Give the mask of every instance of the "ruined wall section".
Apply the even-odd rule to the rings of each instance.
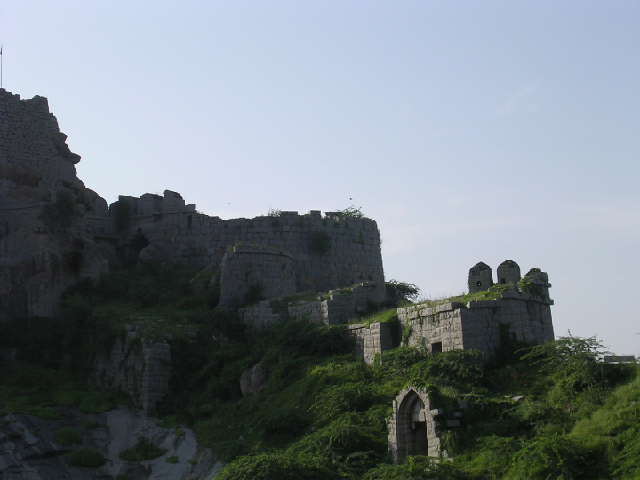
[[[103,388],[120,388],[134,399],[138,407],[146,411],[154,411],[157,403],[161,401],[169,392],[169,381],[171,374],[171,352],[169,344],[150,341],[146,339],[135,339],[135,331],[130,331],[126,341],[118,340],[108,355],[104,356],[99,356],[94,365],[89,382]]]
[[[397,325],[394,324],[376,322],[369,325],[363,324],[359,324],[349,325],[350,334],[355,338],[355,355],[359,358],[363,358],[364,362],[370,365],[374,363],[375,355],[379,355],[383,352],[393,348],[393,335],[391,330]]]
[[[131,200],[133,207],[128,236],[141,235],[169,261],[177,261],[199,267],[220,264],[228,248],[238,244],[283,250],[289,253],[294,261],[297,292],[307,291],[320,292],[365,282],[384,282],[379,230],[375,221],[367,218],[348,218],[339,213],[329,212],[323,216],[320,211],[312,211],[304,216],[294,212],[281,212],[279,216],[267,216],[245,219],[223,220],[196,212],[195,205],[187,205],[173,192],[165,191],[164,197],[146,195],[138,199]]]
[[[4,89],[0,89],[0,163],[16,167],[25,173],[30,173],[40,177],[38,186],[52,188],[62,185],[63,180],[73,184],[77,180],[76,175],[75,164],[79,162],[80,156],[72,153],[66,145],[66,136],[60,132],[57,120],[49,111],[48,100],[40,96],[36,96],[29,100],[21,100],[19,95],[14,95]]]
[[[550,307],[553,301],[529,294],[509,291],[501,294],[498,300],[472,301],[465,305],[458,303],[445,303],[434,308],[418,305],[398,309],[398,317],[406,344],[410,346],[419,347],[434,353],[459,349],[476,349],[484,352],[487,359],[491,357],[501,342],[500,333],[501,325],[508,325],[510,333],[514,339],[540,344],[554,340],[554,334]]]
[[[308,321],[312,323],[329,325],[344,324],[359,314],[364,314],[379,306],[381,292],[384,288],[384,284],[364,283],[347,289],[334,292],[330,291],[329,298],[324,300],[318,295],[318,301],[312,302],[292,302],[288,305],[283,305],[283,300],[262,301],[259,305],[243,308],[239,310],[245,324],[256,326],[263,325],[283,317],[285,314],[292,318]]]

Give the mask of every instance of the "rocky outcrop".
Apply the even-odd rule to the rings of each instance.
[[[56,480],[60,479],[85,480],[98,478],[113,480],[117,477],[140,480],[173,479],[210,479],[223,464],[215,462],[211,451],[197,445],[194,432],[184,426],[177,430],[163,428],[156,425],[157,420],[146,416],[143,412],[131,411],[123,407],[103,414],[84,414],[73,408],[57,407],[55,412],[61,417],[57,420],[45,420],[29,415],[10,415],[0,418],[0,479]],[[119,458],[120,452],[135,445],[139,437],[144,437],[151,443],[168,451],[156,459],[138,462],[128,462]],[[65,455],[80,448],[88,448],[101,454],[105,460],[104,465],[96,468],[88,468],[72,466]],[[75,430],[82,440],[80,445],[62,445],[56,439],[55,430],[69,428]],[[86,421],[98,423],[98,428],[85,428]]]
[[[0,320],[25,317],[52,317],[56,315],[61,292],[85,277],[97,279],[102,272],[108,271],[108,244],[99,243],[88,227],[96,213],[107,213],[106,201],[85,186],[77,177],[74,165],[80,160],[80,156],[71,152],[66,142],[66,135],[60,132],[57,121],[49,111],[46,98],[36,97],[30,100],[21,100],[19,96],[0,88]]]
[[[260,363],[258,363],[252,367],[244,370],[241,376],[240,383],[241,390],[243,395],[252,394],[256,394],[266,386],[267,382],[267,377]]]
[[[95,362],[89,379],[90,383],[103,388],[118,388],[130,395],[139,407],[146,411],[154,411],[157,403],[161,401],[169,392],[169,382],[171,375],[171,350],[169,344],[136,338],[135,326],[126,325],[128,341],[117,340],[110,353],[105,356],[98,356]]]

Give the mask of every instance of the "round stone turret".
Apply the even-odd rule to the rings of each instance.
[[[471,293],[488,290],[493,284],[492,275],[492,269],[486,264],[481,261],[469,270],[468,283],[469,293]]]
[[[521,278],[520,268],[517,263],[512,260],[506,260],[501,263],[497,270],[498,283],[505,285],[511,285],[512,290],[515,290],[518,282]]]

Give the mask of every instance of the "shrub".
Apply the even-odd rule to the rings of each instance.
[[[116,405],[110,400],[102,396],[96,395],[91,395],[84,398],[84,399],[80,404],[78,408],[81,412],[86,413],[93,413],[95,414],[107,412],[115,409]]]
[[[128,461],[138,461],[151,460],[160,456],[167,452],[167,450],[160,448],[152,443],[146,437],[138,437],[138,443],[132,448],[126,449],[119,453],[119,458]]]
[[[177,436],[185,436],[186,434],[186,432],[182,429],[175,429],[174,431],[173,429],[173,434]]]
[[[56,438],[56,441],[62,445],[67,445],[78,444],[82,443],[82,439],[76,430],[69,428],[64,428],[55,431],[54,433]]]
[[[513,457],[505,479],[544,479],[548,478],[581,479],[601,478],[594,460],[586,450],[566,436],[539,437],[529,442],[517,453]]]
[[[393,279],[391,279],[385,283],[388,300],[391,303],[395,305],[399,305],[406,302],[413,301],[418,297],[420,290],[416,285],[403,282],[399,282]]]
[[[176,429],[180,427],[180,425],[178,421],[178,416],[176,415],[167,415],[163,417],[163,420],[156,422],[156,426],[163,428],[172,429]]]
[[[164,461],[167,463],[175,464],[178,463],[179,459],[180,458],[176,455],[174,455],[169,457]]]
[[[357,219],[364,218],[364,214],[362,211],[362,207],[357,208],[353,205],[350,206],[343,210],[338,210],[339,214],[340,212],[344,218],[352,218]]]
[[[362,479],[367,480],[425,480],[430,479],[437,480],[444,479],[451,480],[466,479],[471,478],[463,472],[459,470],[449,462],[437,463],[427,457],[418,455],[419,456],[409,456],[402,465],[381,465],[367,472]]]
[[[90,468],[95,468],[100,466],[104,464],[105,460],[103,456],[98,452],[86,448],[82,448],[68,454],[67,458],[70,464],[76,466]]]
[[[65,189],[61,189],[56,192],[56,197],[54,201],[47,204],[43,207],[42,217],[46,225],[50,227],[65,228],[69,227],[72,221],[78,214],[75,207],[76,203],[76,200],[73,194],[69,191]]]
[[[84,423],[84,428],[87,429],[91,429],[98,428],[102,425],[99,422],[91,420],[89,420]]]
[[[335,474],[321,465],[317,465],[313,458],[305,457],[299,457],[278,453],[261,453],[257,455],[245,456],[239,458],[231,464],[224,467],[215,477],[221,480],[240,480],[244,479],[267,480],[295,480],[302,479],[327,480],[335,478]]]

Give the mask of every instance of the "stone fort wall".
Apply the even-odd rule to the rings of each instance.
[[[432,352],[447,351],[458,349],[476,349],[484,352],[487,359],[493,355],[501,340],[500,333],[501,325],[508,325],[510,334],[515,339],[540,344],[555,340],[550,309],[551,301],[525,293],[515,292],[504,292],[498,300],[473,301],[465,305],[458,303],[446,303],[435,308],[418,305],[398,309],[398,316],[400,327],[405,334],[406,345],[420,347]]]
[[[404,345],[420,348],[433,354],[459,349],[475,349],[483,352],[486,360],[491,358],[506,334],[515,340],[538,344],[555,340],[550,306],[555,303],[549,297],[548,274],[537,269],[531,269],[520,282],[519,266],[511,260],[506,260],[498,270],[499,284],[504,286],[496,300],[472,300],[467,303],[449,302],[431,307],[425,304],[417,304],[397,309],[398,327],[397,336],[402,338]],[[360,326],[353,326],[352,330],[359,343],[357,354],[370,363],[375,355],[391,348],[390,329],[373,329],[373,324],[371,329],[365,329]],[[481,262],[469,270],[469,284],[477,293],[482,285],[486,291],[493,285],[491,268]]]
[[[57,120],[49,111],[48,100],[40,95],[28,100],[21,100],[19,95],[14,95],[4,89],[0,89],[0,164],[10,165],[19,168],[23,174],[32,174],[39,178],[39,186],[52,188],[62,185],[63,181],[74,183],[76,178],[75,164],[80,161],[80,156],[72,153],[66,144],[66,135],[60,132]]]
[[[197,212],[194,205],[187,205],[179,194],[166,190],[163,196],[146,194],[141,197],[120,197],[131,204],[131,219],[127,234],[129,238],[140,237],[156,250],[156,255],[163,256],[166,260],[178,261],[202,268],[210,264],[219,265],[228,249],[238,245],[286,252],[292,258],[297,292],[311,291],[320,292],[366,282],[384,282],[379,230],[375,221],[367,218],[355,218],[345,216],[339,212],[327,212],[313,211],[302,215],[297,212],[282,212],[277,216],[263,216],[250,219],[241,219],[224,220]]]
[[[296,285],[293,258],[287,253],[281,250],[273,250],[256,247],[237,245],[232,252],[228,252],[224,255],[220,267],[221,276],[220,281],[221,287],[219,307],[230,307],[241,304],[246,295],[250,293],[252,288],[259,286],[259,290],[254,294],[258,294],[263,298],[276,298],[296,293]]]

